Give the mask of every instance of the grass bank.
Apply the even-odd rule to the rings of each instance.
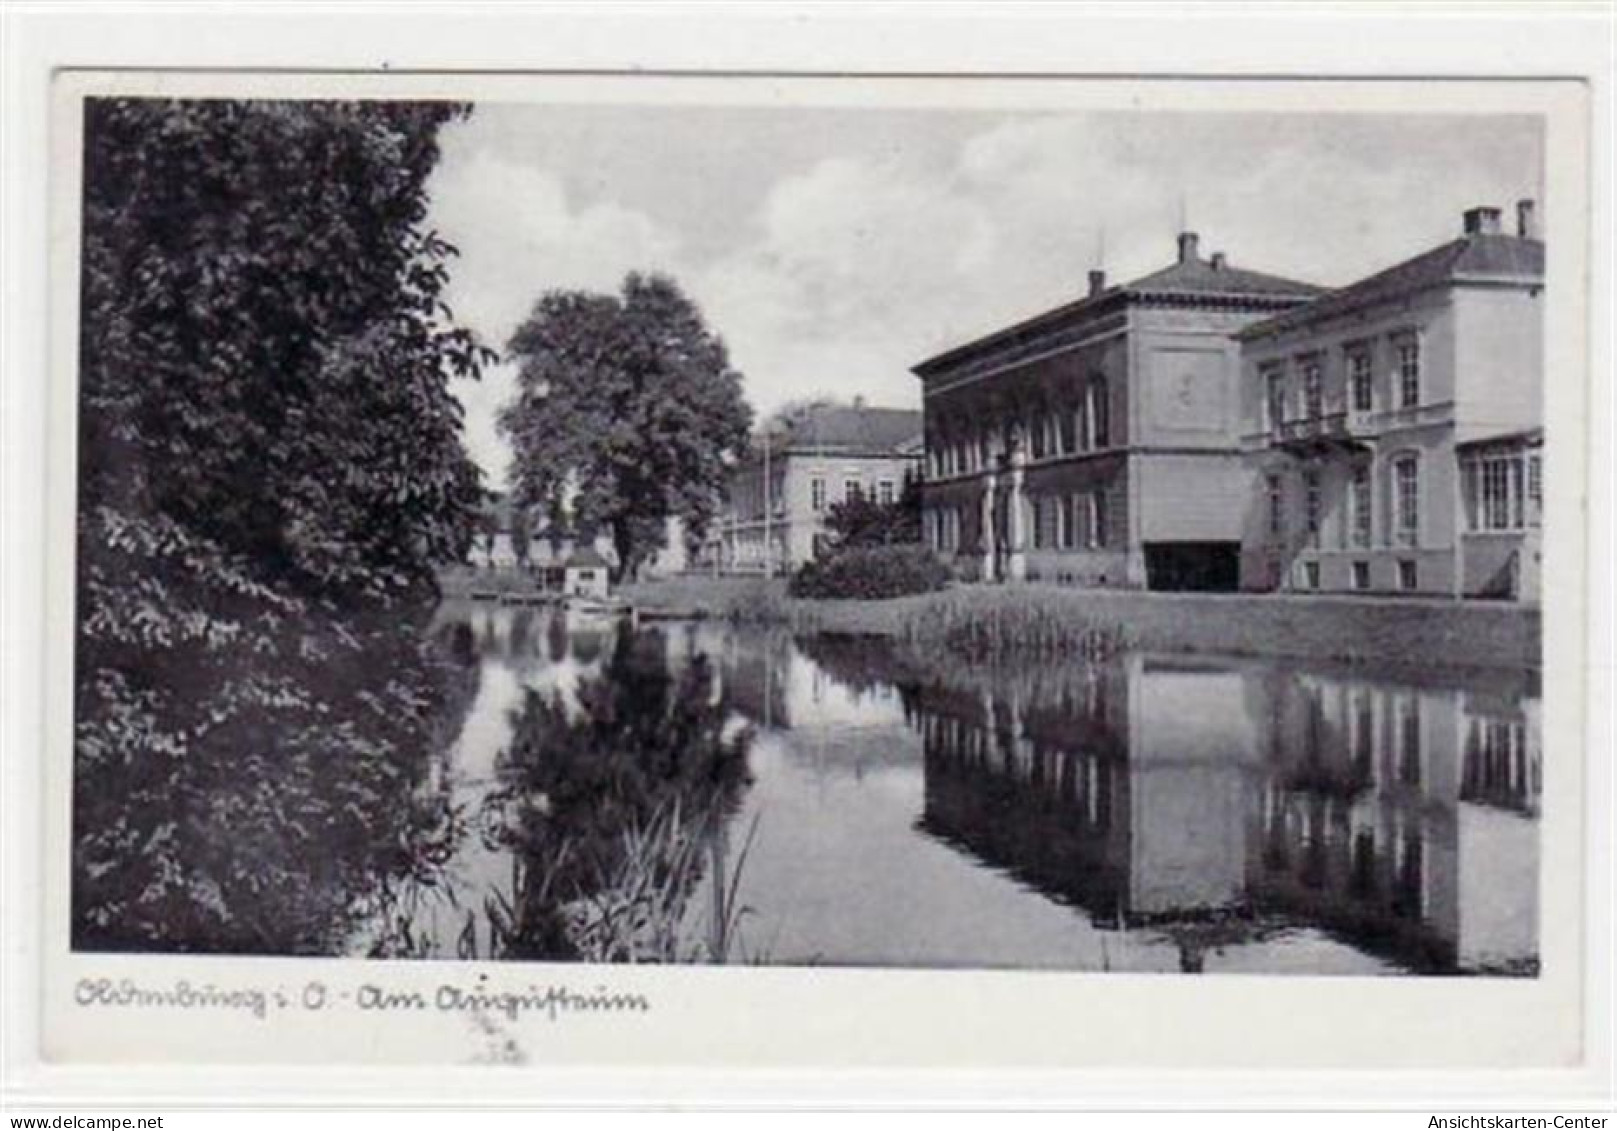
[[[1252,594],[1182,594],[1064,589],[1050,586],[957,586],[942,592],[880,601],[789,598],[782,579],[684,577],[627,586],[622,593],[640,608],[705,615],[737,622],[782,624],[796,631],[875,634],[901,639],[923,648],[941,646],[969,655],[1043,655],[1094,652],[1119,647],[1422,665],[1522,668],[1540,666],[1540,618],[1538,610],[1511,604],[1420,599]]]
[[[532,593],[538,584],[534,575],[515,568],[482,569],[463,565],[440,568],[437,578],[442,595],[446,597],[467,597],[480,594]]]

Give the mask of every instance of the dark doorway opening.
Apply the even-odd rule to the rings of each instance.
[[[1162,591],[1204,591],[1233,592],[1239,588],[1239,542],[1166,542],[1162,543],[1147,543],[1144,547],[1148,589]]]

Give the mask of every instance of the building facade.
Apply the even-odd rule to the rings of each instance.
[[[1519,204],[1516,234],[1502,233],[1498,209],[1478,208],[1465,213],[1461,237],[1312,302],[1241,330],[1242,438],[1253,483],[1242,540],[1241,587],[1251,590],[1353,591],[1534,598],[1537,591],[1540,516],[1544,246],[1535,236],[1531,201]]]
[[[923,384],[926,450],[923,522],[927,540],[962,578],[1165,589],[1235,589],[1250,480],[1240,441],[1239,349],[1233,334],[1249,324],[1305,303],[1322,292],[1312,285],[1234,267],[1219,253],[1202,258],[1195,233],[1182,233],[1175,264],[1125,285],[1107,287],[1102,272],[1091,272],[1086,297],[922,362],[913,369]]]
[[[920,472],[922,415],[914,410],[870,407],[857,402],[853,406],[812,405],[795,414],[780,427],[755,437],[749,454],[732,472],[726,505],[712,525],[702,555],[704,565],[719,572],[784,573],[814,558],[823,547],[826,515],[833,504],[860,496],[883,502],[897,502],[908,480]]]

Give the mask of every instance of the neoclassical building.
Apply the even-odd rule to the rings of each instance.
[[[1503,232],[1498,208],[1466,211],[1458,237],[1312,302],[1241,330],[1243,442],[1255,488],[1243,536],[1242,587],[1251,590],[1354,591],[1537,599],[1540,548],[1544,246],[1536,234],[1532,201],[1522,201],[1514,233]]]
[[[1239,353],[1234,331],[1297,306],[1322,293],[1312,285],[1233,266],[1220,252],[1202,258],[1195,233],[1181,233],[1172,265],[1129,283],[1107,287],[1103,273],[1092,271],[1086,296],[925,361],[913,368],[922,383],[926,434],[924,521],[928,541],[964,578],[1166,589],[1235,589],[1250,490],[1240,442]]]

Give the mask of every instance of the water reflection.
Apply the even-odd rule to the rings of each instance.
[[[1037,889],[1081,908],[1097,927],[1156,929],[1177,941],[1182,969],[1203,969],[1208,950],[1309,926],[1404,969],[1528,971],[1536,966],[1537,828],[1541,767],[1534,691],[1528,678],[1499,677],[1462,686],[1380,680],[1349,671],[1307,670],[1259,662],[1130,656],[1113,662],[1016,671],[956,669],[905,688],[925,748],[925,805],[920,827]]]
[[[549,644],[523,653],[522,612],[474,610],[478,636],[497,642],[487,678],[560,694],[562,705],[540,710],[533,692],[514,689],[501,701],[511,728],[458,749],[465,765],[492,745],[532,754],[499,756],[495,796],[551,799],[577,787],[582,828],[596,821],[591,767],[633,747],[661,766],[672,710],[695,710],[696,763],[729,766],[714,819],[689,833],[698,865],[681,873],[679,944],[636,945],[635,955],[703,960],[1179,971],[1410,972],[1533,972],[1537,963],[1538,690],[1531,675],[1418,673],[1372,676],[1355,669],[1209,657],[1130,655],[1102,662],[992,667],[909,653],[884,641],[686,623],[639,632],[542,618],[530,632]],[[518,819],[490,843],[497,870],[517,864],[513,890],[531,892],[559,843],[552,819],[532,825]],[[512,955],[574,956],[553,926],[505,950]],[[692,944],[741,912],[747,928],[718,948]],[[723,753],[723,736],[745,726],[746,745]],[[587,883],[549,906],[575,906]]]
[[[446,647],[470,651],[480,668],[479,692],[460,734],[440,755],[437,775],[475,827],[447,864],[443,880],[400,901],[355,944],[415,956],[570,961],[705,961],[728,958],[740,909],[718,899],[700,934],[685,927],[692,894],[702,876],[722,873],[730,847],[729,821],[746,780],[750,730],[725,704],[707,654],[677,647],[659,630],[631,632],[614,619],[558,611],[448,603],[440,611],[436,634]]]
[[[448,602],[429,623],[342,627],[364,649],[338,664],[270,672],[290,694],[227,721],[188,757],[154,772],[81,757],[76,794],[75,945],[89,947],[548,960],[811,963],[1148,971],[1531,973],[1537,969],[1538,820],[1542,774],[1536,678],[1526,674],[1404,673],[1202,656],[1125,655],[1104,661],[989,666],[912,653],[882,641],[685,622],[647,627],[549,610]],[[252,683],[246,658],[228,680]]]

